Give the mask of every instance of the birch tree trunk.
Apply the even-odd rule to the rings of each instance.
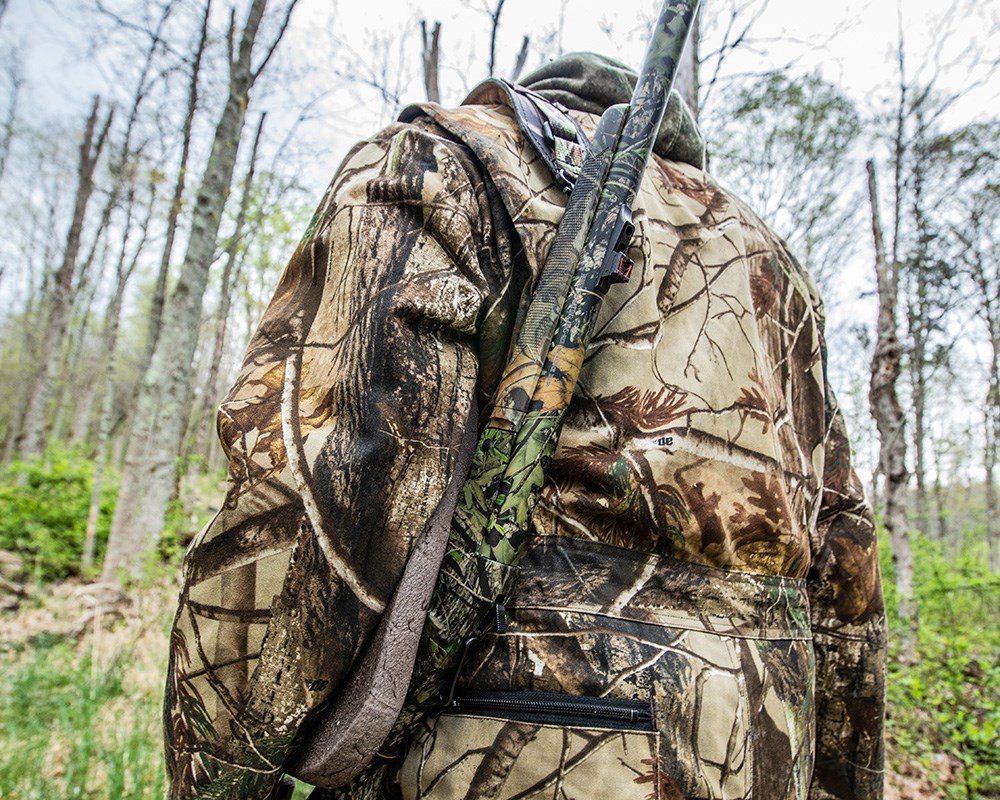
[[[879,206],[875,164],[870,159],[867,163],[868,184],[875,255],[875,266],[879,303],[875,347],[871,365],[869,401],[880,437],[880,465],[885,485],[885,505],[884,522],[890,536],[897,598],[897,610],[902,627],[901,659],[912,663],[916,653],[918,622],[918,612],[914,588],[914,564],[906,517],[905,493],[909,475],[905,464],[906,452],[905,419],[896,391],[900,373],[901,351],[897,330],[898,277],[897,264],[887,262]]]
[[[135,575],[160,538],[169,501],[175,492],[177,458],[187,419],[189,373],[197,344],[203,298],[216,249],[223,208],[229,193],[252,86],[261,73],[287,25],[287,18],[261,65],[255,70],[251,63],[252,52],[268,0],[253,0],[237,48],[234,21],[230,22],[230,62],[228,99],[216,128],[209,158],[197,191],[188,244],[178,280],[165,309],[163,327],[139,393],[102,574],[102,581],[115,581],[121,569]],[[289,15],[295,2],[288,5]]]

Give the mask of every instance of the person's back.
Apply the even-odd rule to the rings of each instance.
[[[850,466],[847,438],[825,377],[821,306],[811,283],[777,236],[703,172],[693,126],[675,103],[636,202],[632,280],[608,292],[533,523],[535,535],[500,625],[469,650],[450,708],[412,745],[399,776],[403,797],[545,797],[561,788],[567,797],[878,797],[882,779],[883,619],[873,524]],[[353,151],[339,171],[248,351],[243,373],[220,411],[220,429],[233,466],[226,508],[191,549],[172,648],[167,731],[173,798],[196,796],[197,786],[231,784],[236,796],[263,797],[287,759],[295,733],[344,682],[384,608],[423,527],[453,480],[456,444],[486,409],[566,202],[564,189],[529,146],[506,105],[472,105],[449,111],[429,104]],[[589,131],[602,107],[629,94],[628,73],[606,60],[573,55],[548,65],[524,82],[569,109]]]

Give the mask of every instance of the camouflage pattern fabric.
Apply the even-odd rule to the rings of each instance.
[[[487,409],[565,203],[565,194],[524,141],[505,107],[473,106],[395,125],[355,147],[336,174],[252,341],[240,377],[219,410],[219,431],[231,465],[226,504],[189,549],[171,649],[164,709],[171,798],[265,798],[272,791],[300,733],[344,683],[367,643],[452,476],[457,451],[475,405]],[[806,274],[761,221],[695,166],[656,158],[651,164],[636,204],[633,281],[608,293],[533,522],[537,541],[577,539],[686,566],[692,576],[708,569],[736,604],[745,583],[805,586],[787,597],[789,615],[809,607],[811,625],[799,639],[687,630],[686,640],[703,637],[760,685],[738,700],[769,709],[746,717],[747,737],[776,743],[773,758],[788,758],[790,743],[802,741],[785,784],[788,797],[873,798],[881,796],[884,620],[872,517],[851,466],[842,420],[825,378],[821,304]],[[720,768],[697,789],[662,744],[685,718],[687,697],[653,696],[660,740],[645,730],[628,749],[656,762],[643,796],[671,797],[727,785]],[[610,693],[655,680],[657,665],[636,660],[633,684],[609,678],[620,660],[668,646],[671,629],[644,622],[642,631],[607,640],[604,679],[584,688],[571,670],[551,674],[545,691]],[[572,625],[568,653],[596,635],[588,612],[517,610],[513,625]],[[754,797],[781,797],[755,781],[752,762],[733,779]],[[799,716],[780,724],[784,702],[800,691]],[[721,751],[695,738],[699,753],[714,764]],[[510,786],[532,786],[541,778],[512,774]],[[600,749],[625,746],[602,731]],[[660,561],[641,561],[655,578]],[[495,663],[514,663],[494,646]],[[730,720],[725,736],[743,734]],[[580,739],[568,755],[590,746]]]
[[[507,629],[484,638],[469,661],[458,697],[473,689],[482,704],[499,697],[508,710],[444,713],[431,723],[412,749],[399,777],[404,800],[466,798],[470,785],[453,776],[475,774],[476,798],[593,797],[595,767],[622,787],[602,796],[646,798],[806,798],[813,751],[813,664],[805,581],[773,576],[729,572],[580,539],[545,535],[522,562]],[[610,730],[597,708],[593,717],[556,726],[543,710],[519,714],[508,709],[519,691],[540,707],[563,696],[640,701],[652,708],[650,724],[630,731]],[[565,794],[552,792],[557,783]]]
[[[582,52],[567,54],[540,67],[523,78],[524,86],[554,102],[576,111],[599,115],[611,105],[628,102],[637,81],[636,73],[620,62],[599,54]],[[653,151],[663,157],[701,167],[705,166],[705,143],[691,112],[677,92],[671,92]]]

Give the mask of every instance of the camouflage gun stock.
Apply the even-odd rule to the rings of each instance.
[[[479,438],[473,462],[452,521],[448,546],[435,588],[405,706],[380,754],[349,786],[313,795],[328,798],[379,798],[394,760],[422,718],[440,707],[450,677],[454,674],[468,639],[478,633],[510,589],[513,572],[527,544],[532,512],[537,502],[580,371],[602,298],[612,283],[628,281],[632,263],[626,253],[633,231],[631,209],[662,119],[679,59],[700,0],[666,0],[662,6],[630,104],[611,106],[601,118],[544,267],[500,386],[490,420]]]

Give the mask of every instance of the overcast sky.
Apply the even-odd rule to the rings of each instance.
[[[725,72],[758,72],[769,68],[820,69],[826,77],[840,85],[866,110],[896,79],[894,59],[899,17],[902,21],[911,73],[929,77],[936,61],[945,66],[944,84],[954,86],[969,78],[963,67],[952,63],[976,49],[985,50],[991,35],[993,52],[1000,32],[1000,0],[948,4],[933,0],[829,0],[817,3],[804,0],[741,0],[741,4],[761,11],[752,29],[752,46],[737,51],[725,64]],[[372,58],[372,43],[393,36],[402,40],[388,56],[405,65],[410,81],[399,86],[407,100],[420,100],[418,20],[441,21],[445,66],[443,81],[453,103],[486,72],[489,21],[484,9],[496,0],[299,0],[282,57],[292,61],[311,60],[346,72],[354,62]],[[653,16],[660,4],[655,0],[505,0],[497,45],[498,72],[508,72],[524,34],[532,35],[534,46],[529,68],[555,49],[600,51],[634,65],[641,60],[646,29],[639,22]],[[90,92],[115,92],[116,75],[98,74],[81,54],[87,31],[80,29],[74,0],[11,0],[0,30],[4,41],[18,43],[29,61],[29,84],[38,101],[51,108],[83,107]],[[977,92],[954,112],[963,119],[996,107],[1000,88],[996,83]],[[709,39],[715,42],[728,17],[731,0],[706,0],[703,16]],[[215,12],[223,18],[230,3],[215,1]],[[337,84],[338,76],[325,73],[312,79]]]

